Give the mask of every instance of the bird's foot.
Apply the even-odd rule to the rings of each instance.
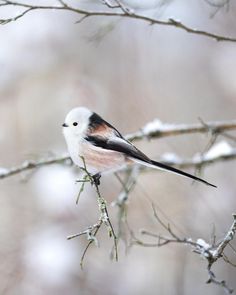
[[[101,175],[100,173],[97,173],[92,176],[92,177],[95,185],[98,186],[100,185],[100,181]]]

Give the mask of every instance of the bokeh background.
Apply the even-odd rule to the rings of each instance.
[[[36,159],[66,152],[66,146],[60,129],[66,113],[75,106],[87,106],[103,116],[124,134],[136,131],[148,122],[156,118],[169,123],[195,123],[200,116],[203,120],[229,120],[235,118],[236,102],[236,44],[228,42],[217,42],[211,39],[186,33],[177,29],[160,26],[151,26],[143,21],[102,17],[90,18],[77,25],[78,15],[61,11],[34,11],[19,20],[0,27],[0,167],[10,167],[21,163],[27,159]],[[84,271],[80,270],[80,258],[87,241],[83,237],[70,241],[65,240],[67,236],[80,231],[97,220],[97,205],[93,189],[87,186],[77,207],[74,202],[80,187],[74,183],[80,172],[71,166],[54,165],[0,181],[0,294],[73,294],[101,294],[105,295],[132,294],[223,294],[223,290],[214,285],[206,285],[207,275],[205,261],[183,245],[172,245],[159,248],[144,248],[135,246],[126,253],[124,243],[119,243],[119,259],[117,263],[110,261],[109,255],[112,244],[104,228],[99,234],[100,248],[91,247],[85,259]],[[231,161],[213,165],[205,169],[203,177],[219,186],[217,190],[165,173],[151,171],[139,177],[137,186],[130,196],[128,207],[128,222],[138,237],[140,227],[162,233],[163,229],[154,220],[151,207],[151,199],[180,235],[209,241],[214,224],[218,238],[222,238],[232,222],[232,214],[235,210],[235,162]],[[221,34],[236,36],[236,5],[231,0],[229,9],[222,8],[213,16],[215,8],[202,1],[173,0],[158,5],[152,10],[144,11],[163,19],[173,17],[190,26]],[[204,149],[211,137],[204,135],[188,135],[149,141],[138,142],[137,146],[154,158],[166,152],[175,153],[182,157],[190,157]],[[101,191],[110,204],[122,189],[114,175],[103,177]],[[236,289],[236,270],[220,260],[214,267],[216,274],[227,281],[231,287]],[[20,9],[0,9],[0,17],[16,15]],[[117,207],[108,207],[116,230]],[[227,253],[232,261],[236,261],[235,253],[229,249]],[[97,1],[89,1],[90,8],[97,8]]]

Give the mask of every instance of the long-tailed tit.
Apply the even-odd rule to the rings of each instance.
[[[104,172],[109,171],[116,171],[123,168],[128,165],[134,163],[138,163],[150,167],[167,171],[196,180],[211,186],[215,187],[215,185],[195,176],[170,166],[152,160],[143,153],[123,137],[117,129],[103,119],[97,114],[84,107],[79,107],[71,110],[66,117],[65,122],[63,125],[63,131],[67,144],[70,155],[74,163],[80,167],[83,167],[83,160],[84,158],[89,173],[99,175]]]

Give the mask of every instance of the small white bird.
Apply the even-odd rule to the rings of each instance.
[[[84,158],[89,173],[98,177],[104,172],[109,171],[116,171],[123,168],[128,165],[133,163],[137,163],[154,168],[164,170],[190,178],[214,187],[216,186],[200,178],[170,166],[152,160],[139,150],[131,143],[124,138],[117,129],[103,119],[97,114],[84,107],[79,107],[71,110],[66,117],[63,125],[63,131],[67,144],[70,155],[74,163],[80,167],[83,167],[83,162],[82,158]]]

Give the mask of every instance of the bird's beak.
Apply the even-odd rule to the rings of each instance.
[[[70,126],[65,123],[64,124],[63,122],[62,127],[68,127]]]

